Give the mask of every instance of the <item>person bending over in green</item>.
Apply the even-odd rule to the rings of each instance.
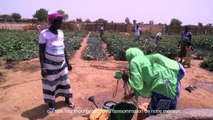
[[[124,97],[125,101],[130,99],[134,96],[141,96],[145,98],[150,98],[151,96],[151,100],[149,104],[148,109],[150,111],[148,115],[153,115],[158,113],[154,112],[151,111],[154,111],[163,112],[163,110],[169,110],[176,109],[180,92],[180,81],[183,77],[185,75],[185,71],[182,65],[180,64],[176,61],[168,58],[160,54],[156,54],[144,55],[143,51],[142,51],[138,48],[129,48],[126,52],[126,57],[129,63],[129,74],[126,72],[124,72],[122,78],[124,82],[129,84],[131,88],[134,92]]]

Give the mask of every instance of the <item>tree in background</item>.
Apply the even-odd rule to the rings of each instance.
[[[56,12],[62,15],[63,15],[63,20],[67,20],[69,18],[68,14],[64,14],[66,13],[62,10],[59,10]]]
[[[98,23],[108,23],[108,21],[103,19],[104,18],[101,18],[93,22]]]
[[[126,16],[125,21],[126,24],[130,24],[130,20],[128,16],[127,18]]]
[[[86,23],[91,23],[91,20],[90,19],[86,19],[85,22]]]
[[[46,21],[47,19],[48,14],[48,10],[47,10],[43,8],[42,8],[38,10],[36,10],[36,12],[33,16],[33,18],[35,18],[39,21]]]
[[[20,20],[22,16],[18,13],[12,13],[11,15],[11,19],[12,18],[15,20]]]
[[[81,18],[77,18],[76,21],[76,22],[81,23],[82,23],[82,19]]]
[[[134,21],[133,19],[133,23],[135,26],[137,21],[135,19]]]
[[[210,27],[212,26],[212,23],[209,23],[205,26]]]
[[[198,26],[201,27],[203,27],[203,23],[199,22],[198,21]]]
[[[10,19],[11,17],[11,15],[5,14],[4,14],[0,16],[1,18],[6,19]]]
[[[149,22],[149,25],[153,25],[154,23],[153,19],[152,21],[151,19]]]
[[[180,20],[173,18],[170,23],[170,26],[175,27],[180,27],[182,23]]]

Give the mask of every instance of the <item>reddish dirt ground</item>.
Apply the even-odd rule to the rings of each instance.
[[[92,110],[95,108],[93,104],[87,100],[89,96],[94,96],[99,106],[102,107],[103,103],[109,100],[113,100],[118,102],[121,101],[123,94],[122,81],[119,82],[118,92],[116,97],[112,98],[113,90],[114,92],[116,84],[116,80],[114,77],[115,72],[127,67],[127,62],[121,61],[116,61],[112,58],[108,58],[108,60],[100,61],[86,61],[81,59],[82,53],[87,44],[87,37],[83,41],[80,49],[76,52],[75,57],[69,60],[73,65],[73,70],[69,74],[69,76],[73,93],[73,97],[70,101],[74,102],[76,107],[74,111],[66,107],[61,97],[57,98],[56,108],[58,113],[50,114],[46,113],[47,105],[43,101],[42,89],[40,71],[39,60],[38,58],[27,61],[20,62],[15,64],[11,69],[5,69],[5,66],[3,62],[0,63],[0,69],[4,76],[4,78],[0,80],[0,119],[4,120],[23,119],[43,119],[50,120],[54,118],[59,120],[64,119],[76,119],[82,120],[83,118],[79,116],[86,116],[87,114],[84,110]],[[199,65],[202,61],[200,60],[192,60],[191,68],[186,68],[186,75],[182,81],[181,96],[178,105],[178,109],[191,108],[213,108],[213,73],[206,70],[200,68]],[[198,88],[190,93],[183,89],[190,85],[196,85]],[[149,99],[140,98],[138,103],[148,102]]]

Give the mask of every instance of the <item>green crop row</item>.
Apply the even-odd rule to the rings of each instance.
[[[125,56],[125,52],[128,48],[133,47],[137,47],[141,49],[145,54],[158,53],[159,53],[168,57],[172,59],[174,59],[178,57],[179,51],[178,43],[180,40],[180,35],[164,35],[161,40],[159,44],[156,46],[154,41],[155,41],[154,37],[151,35],[147,35],[143,34],[142,38],[139,42],[134,39],[134,34],[126,35],[121,34],[119,33],[106,31],[104,34],[104,41],[107,45],[107,48],[110,54],[114,56],[117,60],[126,60]],[[193,36],[192,39],[192,47],[194,52],[199,58],[201,57],[212,58],[213,56],[213,36],[211,35],[199,35],[197,36]],[[203,66],[207,67],[210,66],[209,70],[212,66],[212,63],[208,61],[207,63],[206,60]]]
[[[81,47],[81,43],[83,39],[87,34],[87,32],[85,31],[75,31],[69,32],[71,31],[66,31],[64,32],[65,34],[64,43],[66,47],[67,51],[68,57],[72,57],[73,56],[75,51],[79,49]]]
[[[102,48],[102,42],[97,32],[92,32],[89,37],[87,44],[88,44],[85,50],[84,49],[84,54],[83,58],[86,60],[101,60],[106,59],[106,54],[104,50]]]
[[[33,58],[38,56],[38,34],[35,32],[28,32],[17,30],[16,31],[12,30],[13,31],[7,30],[0,30],[0,56],[5,58],[4,59],[8,62],[15,61],[32,59]]]
[[[113,32],[105,32],[104,35],[104,41],[107,45],[107,48],[111,55],[112,54],[118,60],[126,60],[125,57],[125,52],[128,48],[133,47],[137,47],[139,48],[146,54],[156,53],[160,53],[168,57],[173,59],[177,56],[178,52],[178,46],[177,48],[178,40],[178,36],[173,37],[167,36],[164,38],[158,46],[155,46],[154,41],[154,39],[150,37],[150,38],[137,41],[135,40],[133,35],[124,35],[119,33]]]
[[[28,60],[33,58],[38,57],[38,34],[35,32],[27,32],[19,30],[0,30],[0,57],[3,57],[6,62],[19,61],[24,60]],[[87,33],[86,31],[65,31],[65,46],[67,47],[68,55],[70,56],[72,55],[74,50],[76,50],[80,48],[80,44],[83,39],[83,37],[85,37]]]
[[[211,58],[213,57],[213,36],[211,35],[201,35],[197,36],[193,36],[192,41],[192,45],[194,49],[195,54],[196,52],[197,57],[203,59],[204,57]]]
[[[204,68],[210,71],[213,71],[213,58],[209,58],[209,59],[203,61],[205,62],[202,62],[200,66],[203,68]]]

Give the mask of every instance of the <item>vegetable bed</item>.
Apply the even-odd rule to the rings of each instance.
[[[102,60],[107,58],[105,51],[102,49],[102,42],[97,33],[93,32],[92,32],[89,37],[88,44],[85,50],[84,49],[84,53],[83,58],[86,60]]]
[[[27,32],[19,30],[0,30],[0,57],[4,57],[3,58],[7,63],[10,62],[16,61],[27,60],[38,57],[38,40],[39,34],[38,36],[37,32]],[[68,52],[68,56],[71,56],[74,52],[74,51],[80,48],[80,44],[83,39],[83,37],[85,37],[87,33],[86,31],[64,31],[65,36],[65,40],[64,42]]]

